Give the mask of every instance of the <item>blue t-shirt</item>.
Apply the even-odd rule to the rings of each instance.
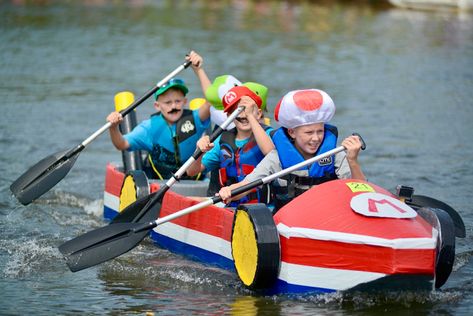
[[[203,155],[201,162],[205,167],[204,173],[210,171],[215,170],[220,168],[220,143],[221,135],[214,142],[214,147]],[[250,139],[251,138],[241,139],[242,140],[235,139],[235,145],[240,148],[247,144]],[[265,131],[271,138],[270,133],[274,128],[269,128]]]
[[[163,116],[158,114],[159,115],[154,115],[149,119],[143,121],[138,125],[129,133],[124,136],[130,146],[127,151],[145,150],[150,153],[158,147],[164,148],[167,152],[175,153],[174,137],[176,136],[176,123],[169,125],[166,121]],[[195,145],[197,141],[208,127],[210,122],[210,118],[204,121],[201,121],[199,115],[199,110],[195,110],[191,112],[194,119],[194,125],[184,125],[191,133],[195,127],[196,132],[184,141],[180,142],[179,149],[180,157],[182,162],[190,158],[195,150]]]

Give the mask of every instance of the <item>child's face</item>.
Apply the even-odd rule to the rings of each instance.
[[[165,118],[168,123],[172,124],[177,122],[181,117],[183,112],[183,108],[187,101],[182,91],[178,89],[169,89],[158,97],[158,99],[155,103],[155,108],[162,113],[163,117]]]
[[[258,121],[260,120],[262,115],[262,111],[258,108],[256,104],[251,98],[247,97],[242,97],[242,100],[238,103],[238,107],[239,106],[245,105],[245,110],[240,113],[235,120],[234,123],[237,129],[237,130],[244,131],[249,131],[251,130],[251,126],[248,120],[248,115],[251,115],[255,117]]]
[[[312,156],[314,155],[323,141],[324,137],[324,123],[316,123],[314,124],[306,125],[297,127],[293,129],[288,129],[289,135],[294,139],[294,143],[296,147],[303,155]]]

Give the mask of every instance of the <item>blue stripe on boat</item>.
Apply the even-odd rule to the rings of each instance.
[[[271,292],[264,294],[270,295],[283,293],[300,294],[312,294],[317,295],[336,292],[336,290],[330,289],[313,287],[305,286],[290,284],[285,281],[278,279],[276,282],[275,286],[271,288]]]
[[[233,261],[225,257],[203,249],[198,247],[187,244],[157,233],[153,230],[151,233],[151,237],[156,244],[163,248],[167,249],[172,252],[183,256],[188,258],[212,265],[231,271],[236,272],[234,266]]]
[[[104,219],[109,221],[113,219],[114,217],[118,215],[118,212],[111,208],[104,205],[104,213],[103,215]]]

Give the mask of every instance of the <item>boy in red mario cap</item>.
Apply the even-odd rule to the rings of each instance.
[[[186,173],[190,176],[200,173],[219,169],[219,178],[221,186],[227,186],[242,181],[266,155],[274,149],[274,145],[270,137],[271,127],[260,123],[263,116],[261,108],[262,103],[262,99],[246,86],[235,86],[228,91],[222,98],[225,113],[232,113],[237,107],[244,106],[245,108],[238,116],[235,120],[235,128],[224,132],[216,139],[214,143],[210,142],[209,136],[203,136],[197,143],[197,147],[201,149],[205,154],[190,166]],[[265,190],[254,190],[238,201],[234,201],[228,206],[235,206],[240,203],[257,202],[268,202],[268,197]]]
[[[336,127],[328,124],[335,112],[334,102],[326,92],[316,89],[290,91],[282,98],[275,109],[275,120],[282,126],[271,135],[276,149],[269,153],[265,157],[252,172],[243,181],[221,189],[219,194],[226,203],[231,200],[241,198],[247,192],[231,199],[231,190],[254,181],[260,179],[335,148],[337,144],[338,132]],[[277,179],[271,184],[274,206],[273,214],[296,196],[301,194],[313,186],[328,181],[340,178],[344,179],[348,178],[366,180],[358,161],[358,155],[362,145],[358,136],[349,136],[343,140],[342,145],[346,148],[346,152],[340,152],[333,157],[329,157],[300,170],[295,171],[283,179]]]

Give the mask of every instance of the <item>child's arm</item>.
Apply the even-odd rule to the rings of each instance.
[[[119,125],[122,120],[123,122],[123,118],[122,115],[118,112],[113,112],[108,115],[107,120],[107,121],[111,123],[109,130],[110,137],[113,144],[118,150],[124,150],[128,149],[130,145],[129,144],[123,137],[119,129]]]
[[[222,198],[222,201],[226,204],[230,203],[231,201],[238,200],[242,198],[248,194],[251,190],[245,192],[233,197],[231,197],[231,191],[249,183],[246,179],[243,180],[237,183],[232,184],[229,186],[222,187],[219,191],[218,195]]]
[[[350,168],[351,174],[351,178],[361,180],[367,180],[364,174],[358,161],[358,155],[360,151],[362,144],[358,136],[352,135],[343,140],[342,145],[346,148],[347,152],[346,157]]]
[[[245,192],[231,198],[231,191],[242,186],[253,182],[259,179],[263,179],[271,174],[281,171],[281,167],[277,151],[273,150],[264,157],[262,161],[260,161],[253,171],[248,175],[241,181],[228,186],[220,188],[219,194],[223,201],[227,204],[231,201],[238,200],[250,192],[250,191]]]
[[[203,171],[205,168],[205,167],[202,163],[202,156],[204,155],[201,155],[198,159],[191,164],[186,171],[187,175],[191,177],[196,175]]]
[[[194,71],[200,82],[202,91],[204,96],[207,89],[211,84],[211,82],[206,73],[203,67],[203,58],[192,50],[186,58],[186,59],[192,62],[192,68]],[[210,106],[209,102],[204,103],[199,109],[199,116],[202,122],[206,120],[210,117]]]
[[[200,155],[200,157],[190,165],[186,172],[187,172],[187,175],[192,176],[196,175],[201,172],[205,170],[205,166],[206,165],[202,164],[202,159],[203,155]],[[213,148],[214,144],[210,142],[210,139],[208,135],[205,135],[199,139],[195,147],[200,148],[200,149],[203,153],[207,152]]]
[[[259,122],[256,115],[259,115],[259,111],[255,102],[251,98],[247,97],[242,97],[241,102],[240,100],[239,106],[244,105],[246,114],[256,141],[262,153],[265,155],[274,149],[276,149],[271,139]]]

